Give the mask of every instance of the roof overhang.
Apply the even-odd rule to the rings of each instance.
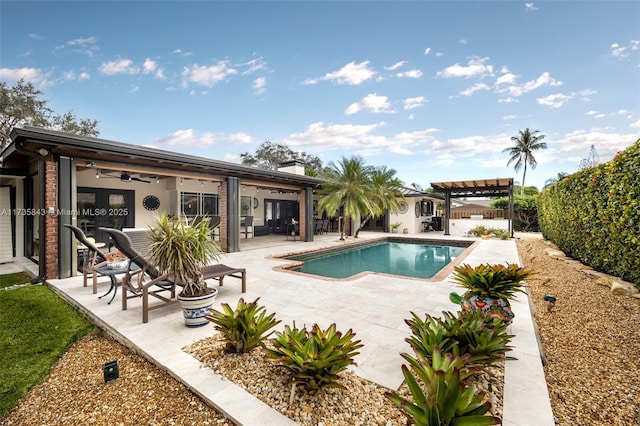
[[[319,187],[324,181],[320,179],[296,174],[265,169],[162,150],[154,148],[95,138],[35,127],[26,127],[22,128],[14,128],[11,134],[12,143],[0,154],[4,162],[17,153],[26,151],[37,154],[44,148],[50,155],[67,157],[88,162],[92,161],[110,165],[114,168],[125,167],[130,171],[140,172],[153,170],[173,176],[208,176],[222,180],[228,177],[236,177],[244,181],[251,181],[257,184],[286,185],[298,187]]]

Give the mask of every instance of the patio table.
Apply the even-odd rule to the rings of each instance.
[[[104,276],[108,276],[111,280],[111,284],[109,290],[104,294],[98,297],[101,299],[109,294],[113,291],[113,295],[108,303],[111,304],[115,297],[117,292],[117,287],[121,285],[121,281],[118,280],[116,276],[121,274],[125,274],[128,270],[134,272],[140,269],[137,265],[133,264],[129,265],[128,261],[121,266],[111,266],[107,265],[100,267],[94,269],[94,271]]]

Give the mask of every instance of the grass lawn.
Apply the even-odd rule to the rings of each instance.
[[[0,288],[3,288],[18,284],[27,284],[31,282],[31,276],[23,272],[19,272],[15,273],[0,275]]]
[[[27,394],[30,389],[41,382],[47,375],[51,367],[68,349],[71,345],[85,335],[95,331],[95,326],[46,286],[38,285],[24,287],[17,289],[0,291],[0,325],[0,398],[0,418],[15,406],[18,401]],[[4,286],[7,275],[3,275],[0,279]]]

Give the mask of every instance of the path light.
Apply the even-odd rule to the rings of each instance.
[[[556,299],[555,295],[548,294],[544,294],[544,299],[547,303],[547,311],[552,314],[552,310],[555,305],[556,301]]]
[[[109,381],[117,379],[119,376],[119,365],[117,359],[112,361],[108,362],[103,365],[103,369],[104,379],[105,383],[109,382]]]

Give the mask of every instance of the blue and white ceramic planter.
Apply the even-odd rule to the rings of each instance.
[[[188,327],[197,327],[204,326],[210,322],[205,318],[209,314],[209,310],[212,306],[217,294],[217,289],[213,289],[212,293],[210,294],[198,297],[182,297],[178,295],[178,299],[182,305],[185,324]]]

